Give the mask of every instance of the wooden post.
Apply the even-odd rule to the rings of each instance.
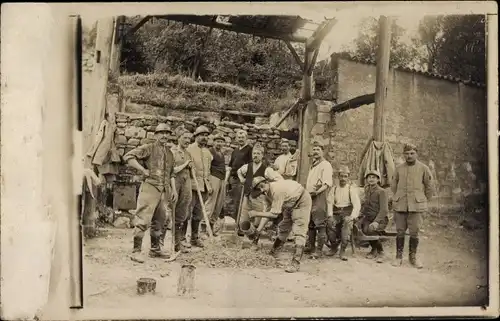
[[[141,278],[137,280],[137,294],[142,295],[146,293],[155,293],[156,287],[156,280],[151,278]]]
[[[390,51],[391,27],[392,19],[385,16],[381,16],[379,22],[379,43],[377,56],[376,75],[376,81],[375,104],[373,128],[373,137],[375,141],[384,141],[385,137],[385,117],[384,112],[385,102],[387,95],[387,88],[389,69]]]
[[[113,18],[105,18],[97,22],[97,32],[95,58],[96,59],[92,75],[90,96],[88,105],[84,106],[83,142],[84,154],[89,150],[103,120],[106,106],[106,95],[108,79],[111,45],[112,40],[114,23]],[[95,236],[95,218],[96,200],[90,195],[90,191],[85,187],[83,190],[83,197],[82,222],[85,236],[90,237]],[[84,168],[92,168],[90,157],[84,157]]]
[[[308,173],[310,160],[308,156],[310,148],[310,134],[313,125],[310,113],[312,112],[309,107],[309,103],[313,94],[313,69],[311,65],[313,58],[314,52],[309,50],[306,47],[305,54],[302,85],[301,99],[305,106],[299,109],[299,142],[298,146],[300,158],[298,163],[297,174],[297,181],[305,186]]]
[[[114,23],[113,38],[111,48],[110,71],[110,73],[113,78],[117,78],[120,73],[120,67],[121,53],[123,37],[122,38],[123,30],[123,25],[125,20],[125,16],[117,16]]]
[[[194,265],[186,264],[187,265],[182,265],[181,272],[179,276],[178,282],[177,293],[179,296],[192,297],[194,293],[195,284],[195,272],[196,268]]]

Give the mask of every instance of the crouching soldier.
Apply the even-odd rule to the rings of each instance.
[[[149,252],[149,257],[156,257],[165,258],[169,256],[161,250],[160,240],[166,219],[165,209],[170,202],[175,202],[177,198],[175,187],[174,160],[171,152],[168,148],[166,144],[167,135],[172,132],[166,124],[159,124],[156,128],[155,133],[157,140],[154,142],[140,146],[128,152],[123,158],[128,165],[138,170],[146,177],[140,188],[137,204],[136,217],[138,219],[134,229],[132,260],[140,263],[144,262],[141,252],[143,238],[146,230],[151,227],[150,231],[151,243],[151,248]],[[145,163],[145,168],[137,161],[142,159]]]
[[[365,199],[362,206],[360,225],[364,234],[369,235],[382,235],[388,223],[388,199],[387,192],[379,185],[380,181],[380,172],[373,170],[367,173],[365,177],[367,184],[365,188]],[[372,250],[368,253],[367,258],[374,259],[379,263],[383,263],[385,258],[382,244],[380,240],[369,241]]]
[[[345,251],[350,240],[353,227],[353,222],[359,215],[361,205],[359,195],[357,188],[349,183],[349,176],[350,172],[348,166],[340,166],[338,173],[339,185],[332,188],[328,196],[328,215],[327,232],[330,243],[330,250],[326,256],[334,256],[337,252],[340,243],[340,259],[347,262],[347,257]]]
[[[278,180],[273,182],[269,182],[263,177],[254,177],[252,184],[252,189],[258,194],[264,194],[271,202],[271,207],[270,212],[260,213],[254,213],[255,215],[267,218],[275,218],[282,212],[284,217],[278,226],[278,235],[269,254],[275,256],[286,241],[289,233],[293,231],[295,239],[295,251],[290,265],[286,267],[285,271],[290,273],[297,272],[300,267],[300,262],[303,254],[307,231],[310,218],[312,203],[311,197],[301,184],[295,181],[287,180]]]
[[[327,239],[326,229],[327,213],[327,197],[329,190],[333,184],[333,170],[331,164],[323,157],[323,147],[319,141],[313,141],[312,156],[312,164],[308,174],[306,185],[306,189],[310,194],[312,201],[312,206],[311,217],[308,229],[308,236],[306,253],[312,253],[312,258],[318,258],[322,256],[322,251]]]

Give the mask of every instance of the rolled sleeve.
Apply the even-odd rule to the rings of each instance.
[[[332,187],[333,185],[333,170],[331,164],[327,162],[325,162],[323,168],[321,177],[321,181],[329,187]]]
[[[361,209],[361,203],[359,195],[359,193],[356,187],[352,186],[350,190],[350,194],[352,206],[353,206],[352,213],[351,215],[354,217],[358,217]]]
[[[269,167],[265,169],[264,175],[267,180],[272,181],[282,180],[284,178],[279,173],[272,169],[272,168]]]
[[[137,159],[141,160],[146,159],[151,155],[152,150],[152,146],[151,144],[147,144],[138,147],[130,151],[123,156],[123,160],[126,162],[132,159]]]

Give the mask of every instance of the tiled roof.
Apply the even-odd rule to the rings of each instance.
[[[465,85],[483,88],[485,88],[487,84],[468,80],[464,80],[459,78],[448,76],[441,75],[436,73],[432,73],[417,69],[397,66],[392,68],[396,70],[419,74],[429,77],[439,79],[451,81],[451,82],[462,83]],[[363,59],[356,57],[351,56],[348,52],[343,52],[341,53],[335,53],[331,55],[332,59],[338,58],[364,64],[375,65],[376,61],[373,59]]]

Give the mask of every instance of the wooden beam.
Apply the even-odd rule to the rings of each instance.
[[[278,128],[285,119],[295,111],[300,104],[300,99],[299,99],[288,109],[286,111],[281,117],[272,127],[277,128]]]
[[[381,16],[379,22],[379,43],[377,56],[376,75],[376,81],[375,104],[373,130],[373,138],[377,141],[384,141],[385,135],[385,116],[384,111],[387,94],[387,87],[389,71],[391,28],[392,19],[385,16]]]
[[[261,29],[256,29],[249,27],[240,26],[235,24],[212,21],[210,17],[200,16],[178,15],[169,15],[167,16],[158,16],[158,18],[190,24],[198,25],[240,33],[253,35],[259,37],[295,42],[305,43],[308,39],[305,37],[296,35],[288,33],[273,33],[269,31]]]
[[[343,112],[348,110],[357,108],[361,106],[366,105],[373,104],[375,101],[375,93],[371,94],[369,94],[356,97],[339,104],[333,106],[331,110],[332,113],[336,113]]]
[[[313,54],[313,52],[306,49],[305,56],[305,61],[303,73],[301,98],[304,102],[308,102],[311,98],[313,93],[313,77],[312,73],[309,73],[308,71],[312,62]]]
[[[301,71],[304,71],[304,64],[298,55],[296,51],[293,47],[289,41],[285,41],[285,43],[290,51],[295,60],[299,66]]]
[[[317,59],[319,52],[319,48],[316,48],[312,56],[311,61],[309,64],[309,69],[307,70],[307,74],[310,75],[311,75],[314,69]]]
[[[147,16],[142,19],[135,25],[125,33],[124,32],[123,38],[133,34],[134,33],[141,27],[150,20],[153,16]]]
[[[122,49],[123,38],[121,35],[121,31],[123,27],[123,24],[125,20],[125,16],[118,16],[115,20],[113,36],[113,39],[111,47],[110,70],[111,76],[116,79],[119,75],[120,71],[121,49]]]
[[[319,26],[317,30],[314,33],[306,42],[306,46],[309,50],[313,50],[319,48],[321,44],[321,43],[328,34],[330,32],[337,22],[337,20],[335,19],[330,19],[323,24]]]

